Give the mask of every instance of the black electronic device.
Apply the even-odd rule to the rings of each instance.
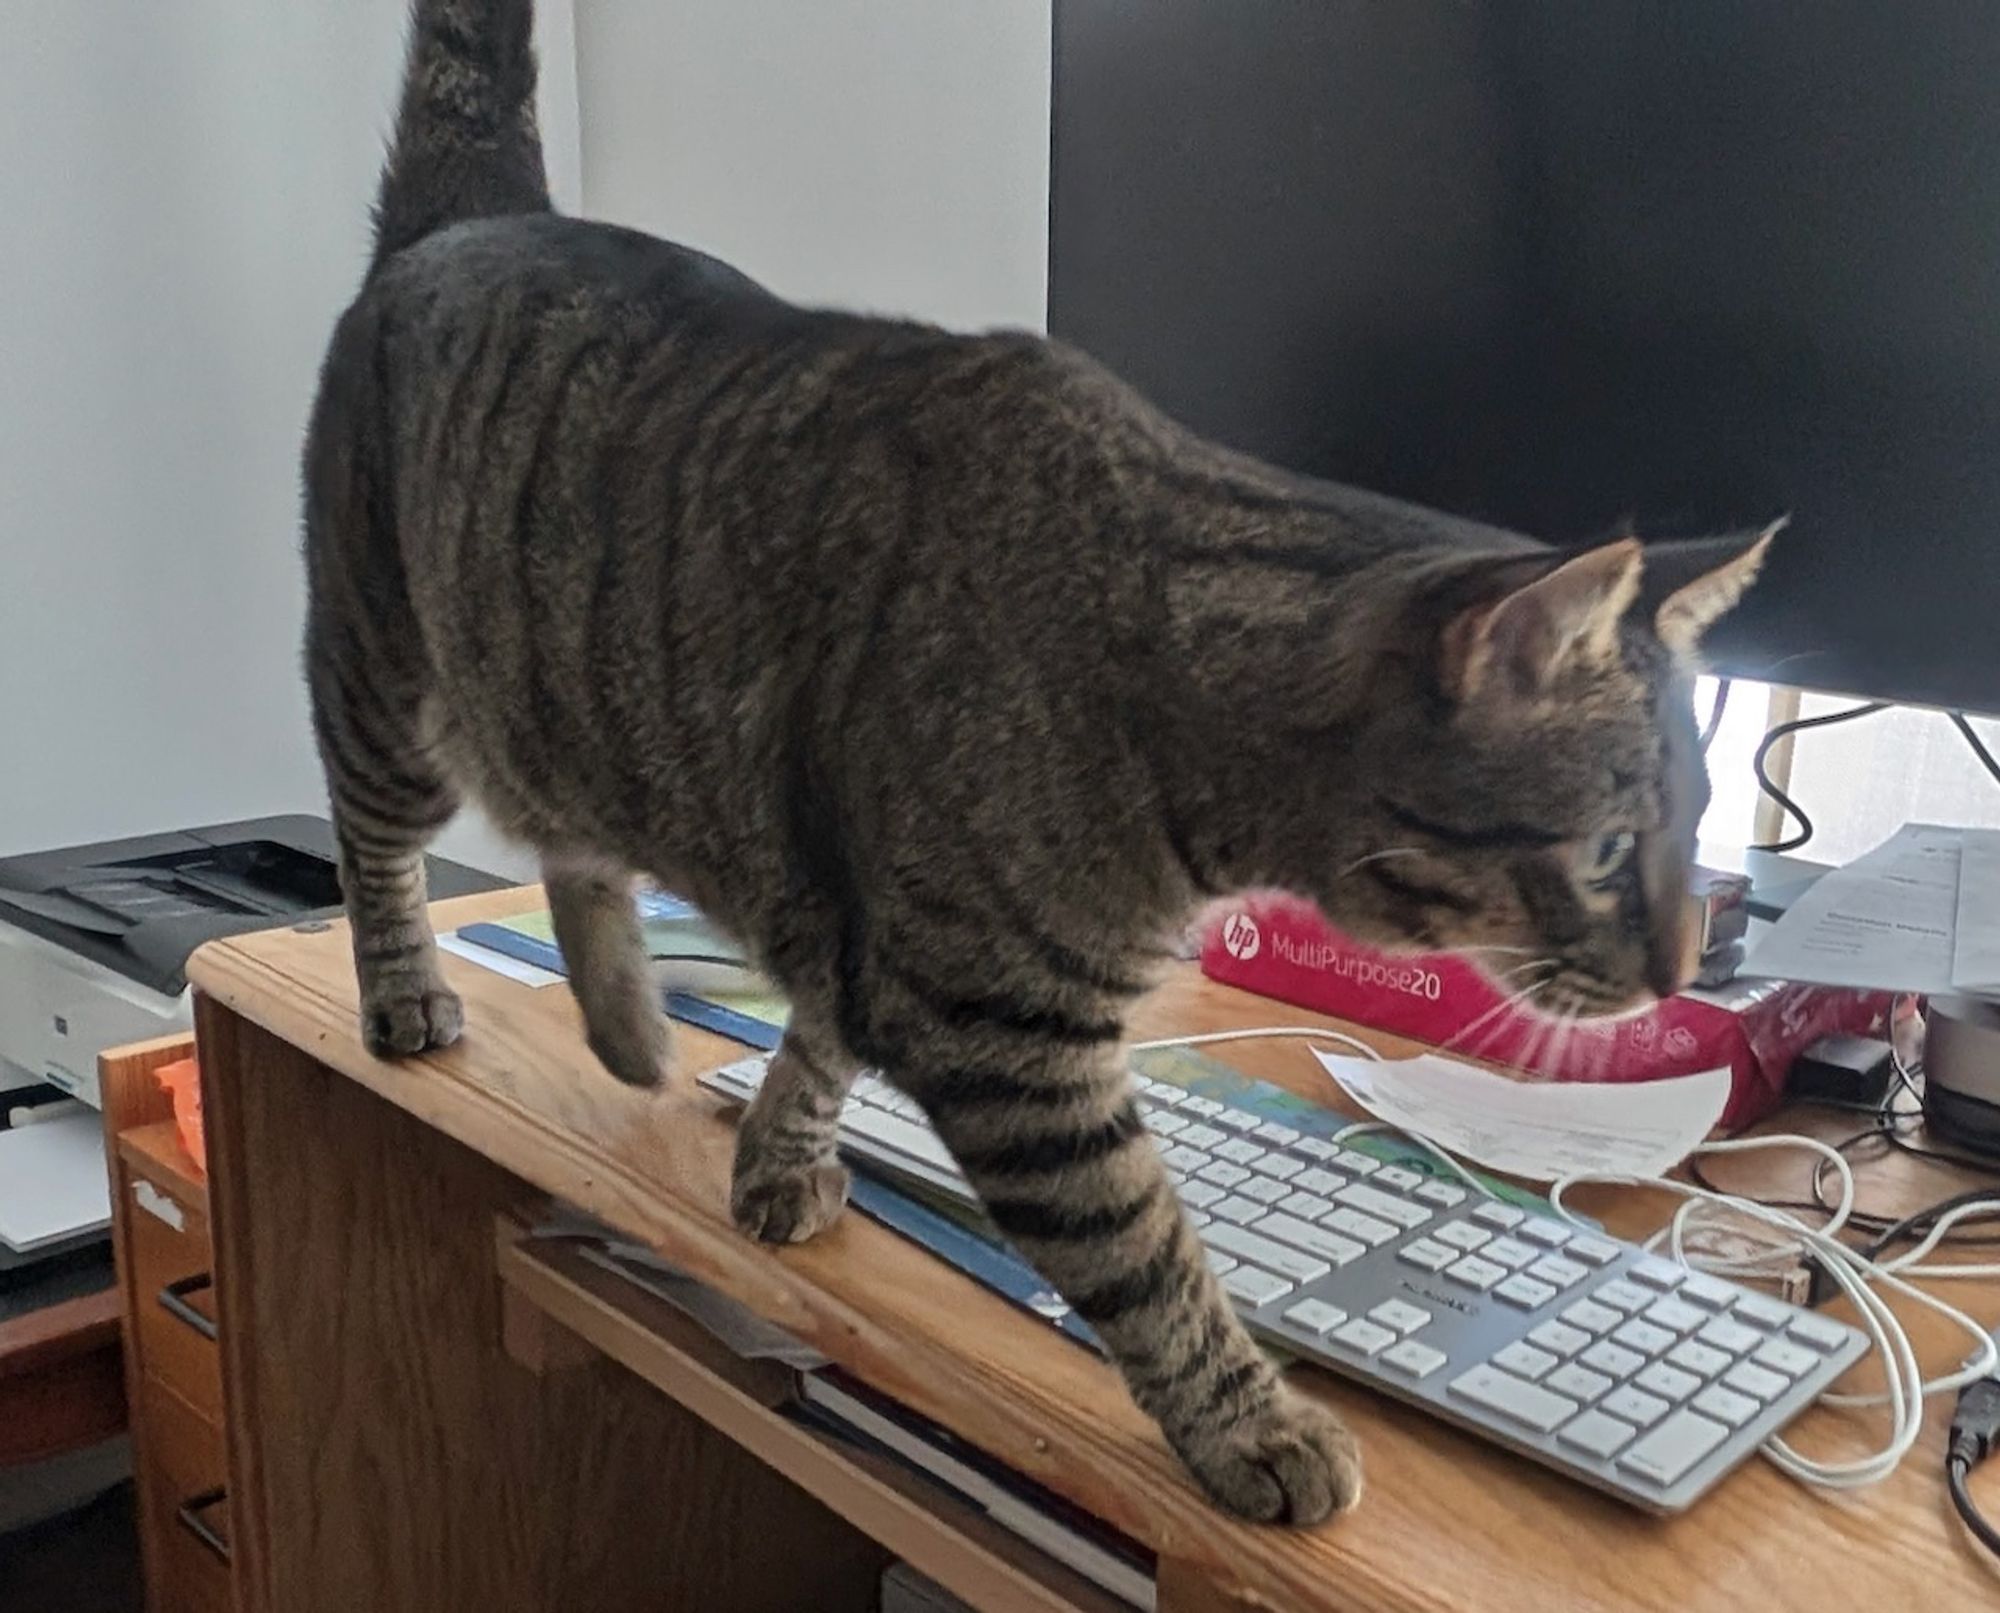
[[[1993,630],[2000,533],[2000,10],[1989,0],[1519,0],[1483,5],[1458,0],[1056,0],[1054,36],[1049,324],[1201,432],[1301,472],[1331,477],[1570,544],[1632,524],[1647,537],[1739,528],[1792,514],[1764,581],[1709,645],[1718,671],[1914,703],[2000,712],[2000,635]]]

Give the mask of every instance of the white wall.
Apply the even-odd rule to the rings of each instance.
[[[323,810],[297,661],[302,588],[297,535],[297,454],[318,360],[335,315],[357,286],[367,250],[367,213],[398,84],[405,0],[172,0],[24,0],[0,14],[0,441],[0,854],[267,811]],[[579,193],[569,0],[544,0],[545,128],[558,195]],[[489,867],[501,862],[477,827],[458,827],[443,849]]]
[[[917,316],[968,329],[1003,323],[1045,329],[1050,51],[1050,0],[575,0],[585,210],[714,252],[791,298]]]

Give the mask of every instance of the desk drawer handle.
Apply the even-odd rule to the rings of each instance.
[[[158,1295],[158,1303],[177,1319],[213,1342],[218,1338],[217,1324],[187,1303],[187,1296],[211,1290],[213,1286],[213,1274],[202,1273],[168,1284]]]
[[[212,1526],[203,1515],[208,1509],[227,1502],[226,1487],[217,1487],[193,1496],[176,1508],[177,1521],[227,1564],[232,1555],[230,1541]]]

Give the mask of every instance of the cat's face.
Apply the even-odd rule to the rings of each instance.
[[[1371,844],[1317,893],[1328,912],[1364,938],[1399,946],[1465,949],[1503,987],[1555,1016],[1614,1014],[1679,990],[1697,965],[1687,895],[1695,830],[1710,795],[1691,706],[1693,658],[1701,633],[1739,598],[1757,574],[1769,532],[1718,559],[1713,545],[1675,557],[1628,541],[1591,552],[1512,592],[1457,614],[1439,637],[1437,682],[1443,698],[1408,719],[1397,745],[1407,762],[1385,775],[1375,795]]]

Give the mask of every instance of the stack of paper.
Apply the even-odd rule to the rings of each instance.
[[[25,1255],[106,1229],[110,1222],[110,1204],[101,1117],[93,1110],[84,1110],[49,1121],[0,1130],[0,1244],[15,1255]]]
[[[1751,947],[1742,974],[1834,986],[1947,995],[2000,996],[2000,831],[1910,825],[1852,864],[1823,876]]]

